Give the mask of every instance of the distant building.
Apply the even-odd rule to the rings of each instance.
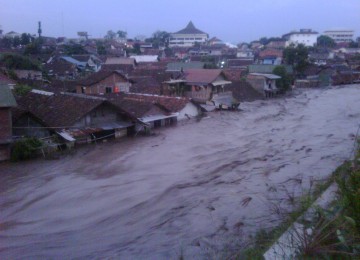
[[[349,30],[343,29],[344,30],[338,29],[333,29],[335,30],[330,30],[324,31],[324,35],[328,36],[333,39],[336,43],[345,42],[350,42],[353,40],[354,32],[353,30]]]
[[[309,47],[312,46],[314,46],[317,42],[318,32],[313,31],[310,29],[300,29],[300,31],[294,31],[283,35],[283,37],[286,41],[285,45],[286,47],[292,44],[296,45],[301,44],[302,44]]]
[[[208,34],[196,28],[192,22],[190,21],[188,25],[183,29],[175,33],[172,33],[170,36],[169,46],[172,47],[190,47],[195,45],[195,43],[203,43],[207,42],[209,37]]]

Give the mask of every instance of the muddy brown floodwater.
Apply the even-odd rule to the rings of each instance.
[[[317,90],[301,90],[296,96],[265,101],[242,103],[240,112],[215,112],[198,122],[180,123],[175,127],[160,130],[156,136],[138,138],[84,147],[58,160],[38,160],[14,164],[6,163],[0,164],[0,258],[5,259],[92,259],[96,258],[147,259],[177,259],[181,254],[188,258],[203,258],[220,256],[224,251],[233,252],[257,230],[277,225],[281,220],[278,210],[290,209],[294,198],[306,192],[314,181],[325,178],[351,154],[360,119],[360,85]]]

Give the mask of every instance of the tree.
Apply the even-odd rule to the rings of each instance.
[[[116,33],[111,30],[109,30],[105,36],[105,39],[111,40],[115,38],[116,37]]]
[[[13,47],[17,47],[21,44],[21,40],[19,36],[15,36],[13,39]]]
[[[28,58],[28,57],[10,53],[5,53],[7,54],[3,54],[0,58],[0,61],[4,63],[6,68],[11,70],[15,69],[32,70],[40,70],[40,65],[34,62]]]
[[[359,43],[357,42],[351,41],[349,44],[349,48],[359,48]]]
[[[87,52],[83,47],[81,44],[73,43],[74,44],[64,45],[64,48],[65,54],[70,55],[83,54],[87,54]]]
[[[97,53],[100,55],[105,55],[107,54],[106,49],[103,43],[104,42],[98,41],[96,43],[97,49]]]
[[[325,35],[322,35],[317,38],[317,45],[318,47],[331,48],[335,47],[336,45],[335,41],[330,37]]]
[[[25,46],[25,45],[29,44],[32,40],[32,39],[31,35],[26,33],[22,33],[21,36],[21,44]]]
[[[285,63],[293,66],[297,74],[302,75],[309,64],[308,59],[308,49],[302,44],[300,44],[296,46],[295,45],[291,45],[285,48],[283,52],[283,55]]]
[[[152,35],[152,38],[149,38],[148,41],[152,43],[155,48],[160,47],[158,46],[163,46],[168,47],[169,40],[170,34],[168,32],[164,31],[157,30],[159,31],[155,31]]]
[[[276,80],[276,85],[280,92],[283,93],[290,89],[291,83],[291,78],[289,74],[287,72],[285,67],[283,66],[276,66],[273,71],[273,74],[280,76],[281,78]]]
[[[119,38],[121,38],[126,39],[127,37],[127,32],[125,31],[120,30],[116,32],[118,33],[117,34]]]

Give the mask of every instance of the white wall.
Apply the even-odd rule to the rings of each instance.
[[[317,40],[318,34],[312,34],[301,33],[297,34],[294,34],[290,35],[290,37],[288,41],[286,41],[286,47],[292,44],[299,45],[297,44],[302,44],[309,47],[312,46],[314,46],[317,42]]]
[[[198,109],[193,103],[189,102],[179,113],[178,118],[177,116],[178,121],[186,119],[188,119],[188,116],[191,117],[195,117],[198,116],[199,112]],[[189,115],[187,116],[185,115]]]

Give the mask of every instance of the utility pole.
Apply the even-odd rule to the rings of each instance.
[[[40,39],[41,37],[42,32],[41,25],[41,21],[39,21],[38,24],[38,33]]]

